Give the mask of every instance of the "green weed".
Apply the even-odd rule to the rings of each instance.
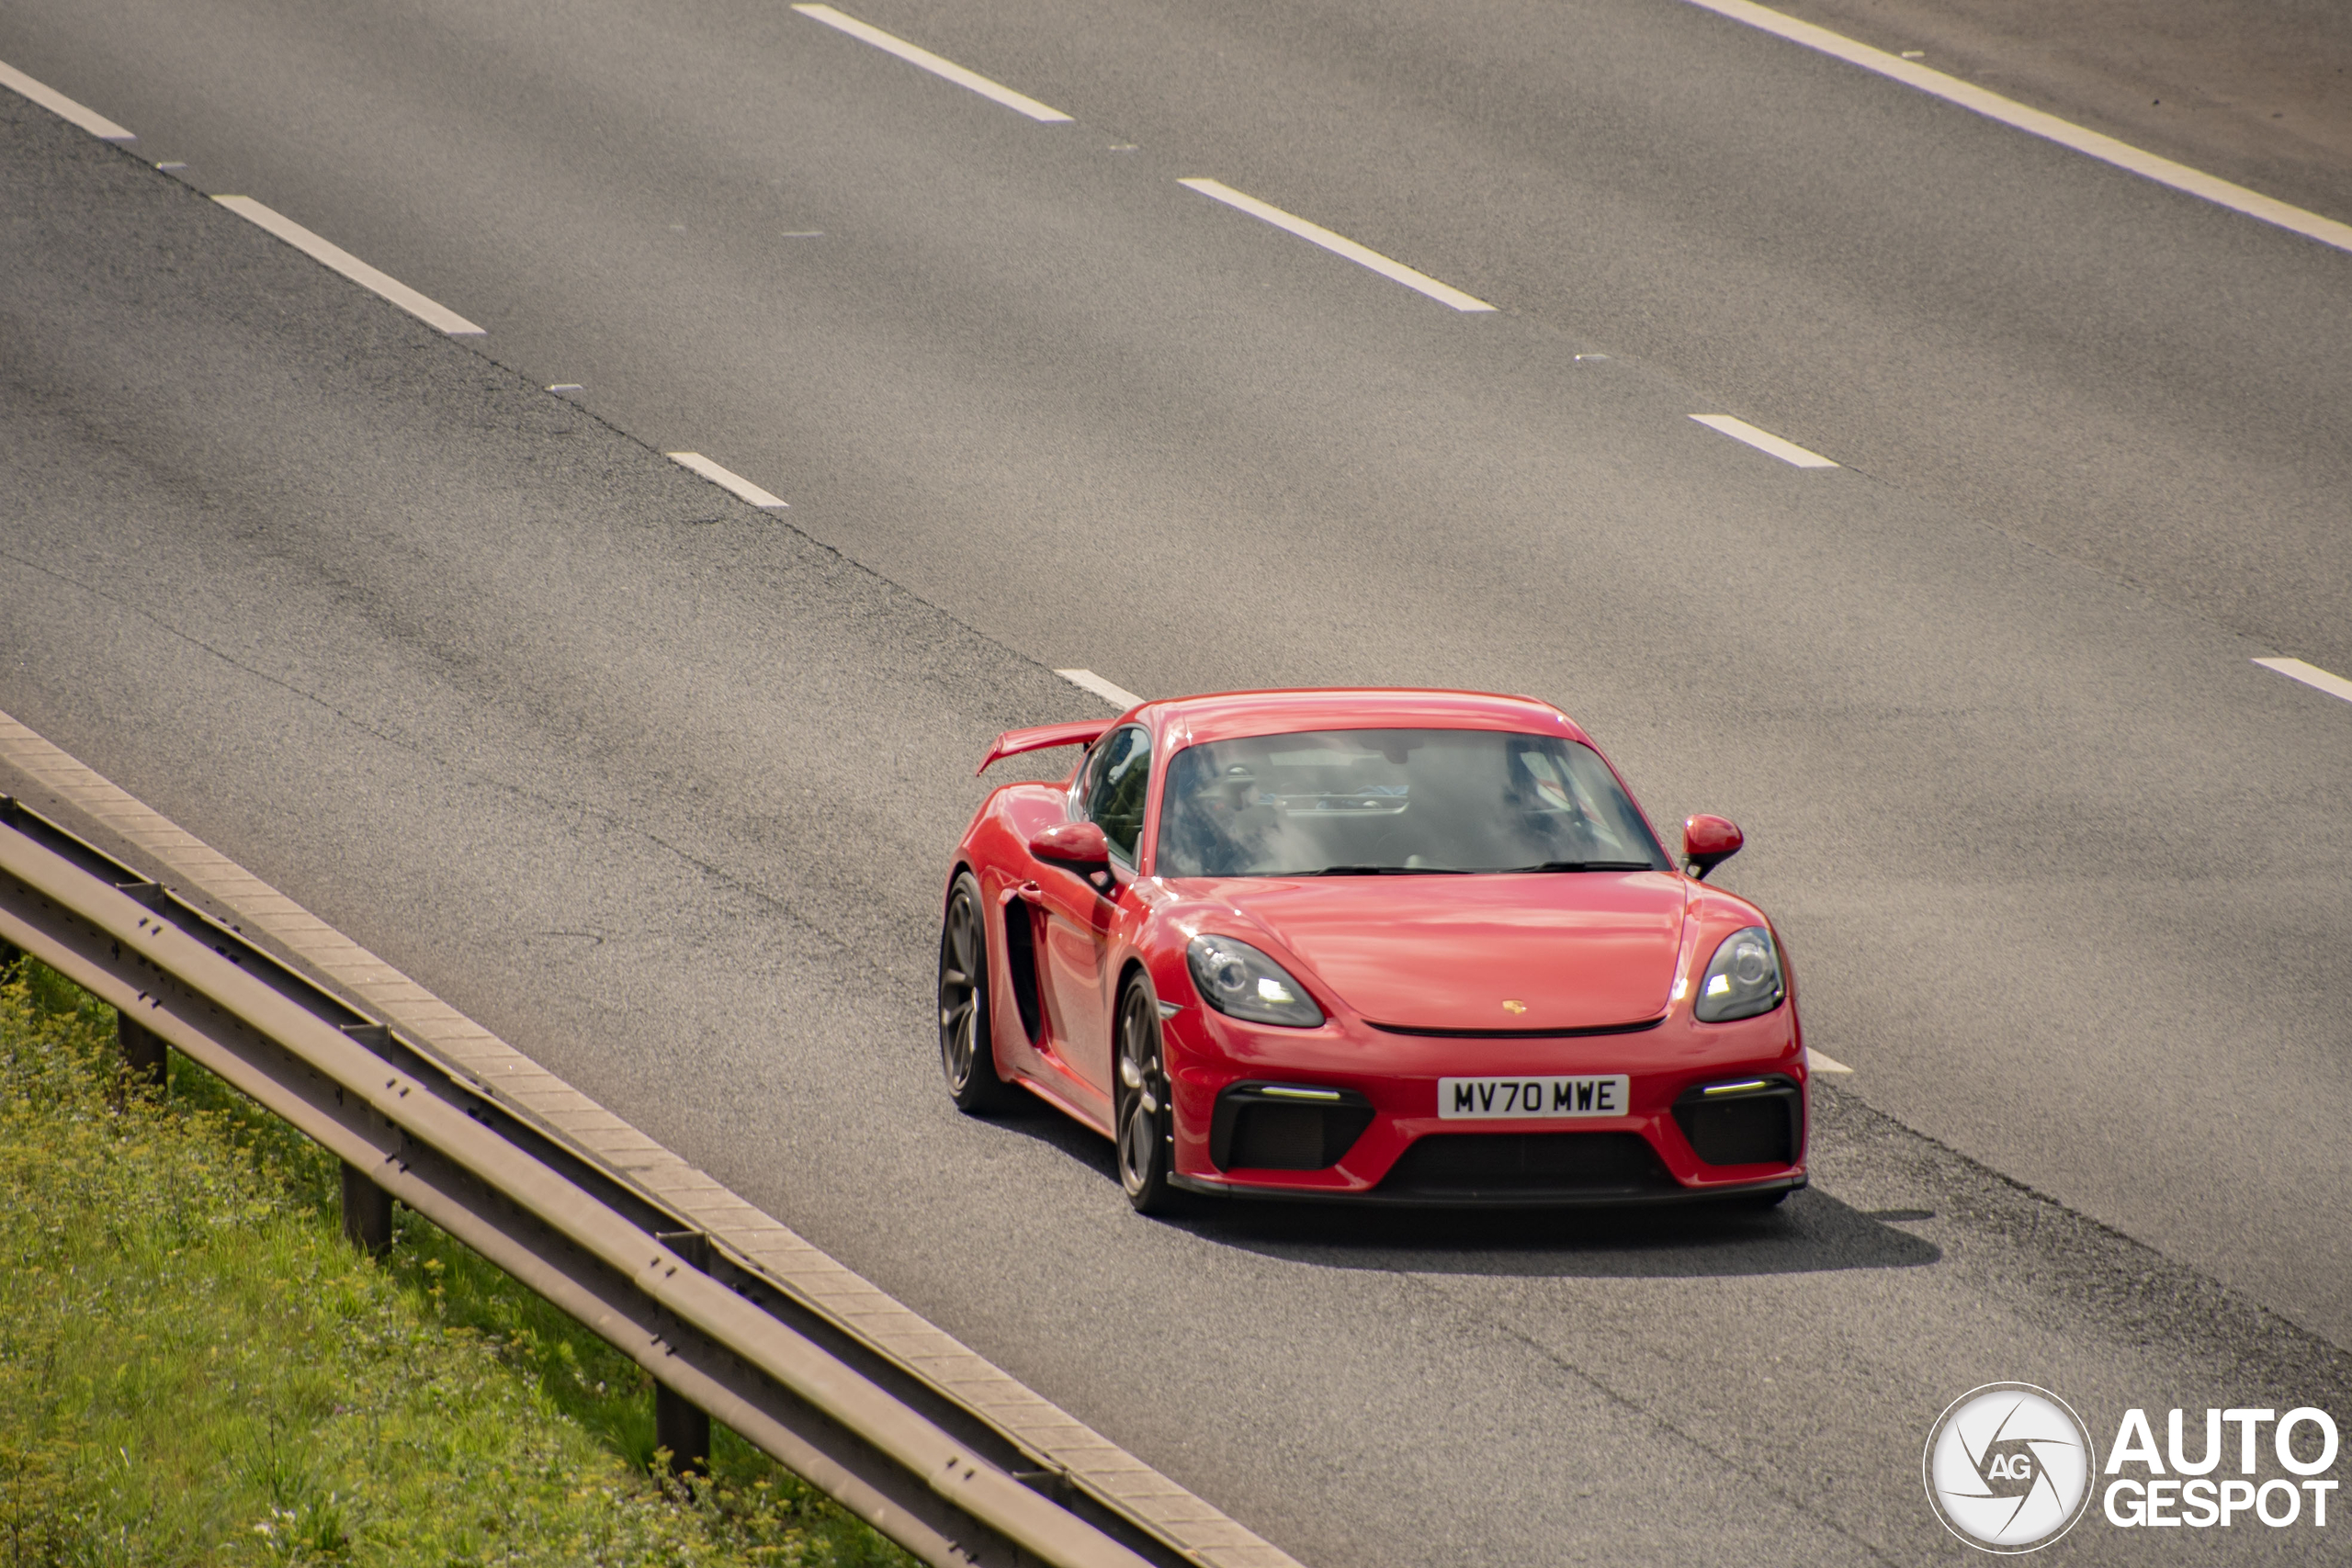
[[[288,1128],[175,1053],[167,1089],[119,1092],[113,1012],[35,962],[2,952],[0,1016],[0,1566],[140,1564],[775,1564],[789,1568],[899,1568],[905,1555],[730,1432],[715,1430],[712,1475],[670,1481],[653,1467],[650,1382],[639,1368],[438,1230],[401,1211],[391,1259],[379,1266],[342,1241],[335,1163]]]

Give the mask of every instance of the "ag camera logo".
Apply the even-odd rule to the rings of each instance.
[[[2088,1430],[2072,1409],[2054,1394],[2031,1384],[2001,1382],[1973,1389],[1948,1407],[1931,1429],[1923,1456],[1923,1474],[1930,1504],[1939,1520],[1962,1540],[1981,1550],[2003,1555],[2034,1551],[2064,1535],[2081,1518],[2090,1502],[2093,1459]]]

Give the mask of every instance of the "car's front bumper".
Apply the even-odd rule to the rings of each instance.
[[[1174,1182],[1203,1193],[1434,1206],[1633,1204],[1772,1194],[1805,1185],[1806,1067],[1792,1002],[1771,1013],[1728,1024],[1700,1024],[1680,1006],[1652,1028],[1587,1036],[1440,1037],[1384,1032],[1359,1020],[1334,1019],[1314,1031],[1248,1025],[1191,1005],[1168,1021],[1164,1032],[1174,1115]],[[1439,1115],[1439,1078],[1616,1075],[1629,1078],[1625,1114],[1466,1121]],[[1258,1097],[1266,1088],[1335,1091],[1367,1113],[1340,1118],[1325,1135],[1329,1162],[1302,1169],[1248,1165],[1232,1132],[1236,1097]],[[1714,1154],[1756,1152],[1692,1116],[1705,1089],[1753,1080],[1766,1088],[1736,1091],[1753,1101],[1770,1098],[1789,1118],[1788,1131],[1770,1158],[1715,1163],[1702,1157],[1692,1134]],[[1299,1162],[1317,1159],[1314,1133],[1286,1142]],[[1760,1103],[1749,1105],[1754,1126],[1770,1121]]]

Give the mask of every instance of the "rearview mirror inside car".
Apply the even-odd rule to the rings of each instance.
[[[1736,853],[1743,847],[1744,836],[1740,829],[1727,818],[1699,813],[1687,818],[1684,830],[1684,851],[1693,877],[1702,880],[1718,864]]]

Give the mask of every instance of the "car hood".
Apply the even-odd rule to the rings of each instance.
[[[1665,1011],[1675,974],[1685,900],[1682,879],[1662,873],[1565,873],[1561,874],[1225,880],[1216,886],[1217,897],[1289,947],[1340,999],[1372,1021],[1419,1029],[1529,1031],[1600,1028],[1657,1018]]]

